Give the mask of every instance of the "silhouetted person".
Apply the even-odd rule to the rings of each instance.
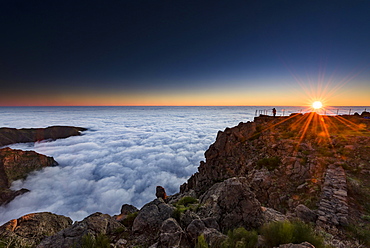
[[[274,108],[273,107],[272,111],[274,118],[276,115],[276,109]]]

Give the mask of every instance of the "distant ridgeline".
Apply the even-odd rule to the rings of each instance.
[[[260,116],[255,118],[253,122],[241,123],[235,127],[219,131],[216,140],[205,153],[205,162],[201,162],[197,172],[184,184],[180,186],[180,192],[168,197],[162,187],[157,187],[156,199],[146,204],[139,210],[133,206],[123,203],[120,214],[115,216],[99,213],[95,213],[74,224],[66,217],[49,213],[31,214],[9,222],[0,227],[0,241],[10,237],[26,245],[40,248],[63,247],[86,247],[90,244],[97,244],[89,247],[232,247],[292,247],[296,248],[321,247],[370,247],[370,115],[366,112],[359,115],[333,116],[319,115],[313,112],[304,114],[293,114],[287,117]],[[45,234],[34,228],[35,225],[49,231]]]
[[[43,140],[54,140],[62,138],[67,138],[67,137],[80,135],[82,131],[86,131],[88,129],[82,127],[62,126],[50,126],[52,127],[42,128],[19,129],[11,128],[5,128],[7,127],[0,128],[0,146],[3,146],[16,143],[20,143],[35,142]]]

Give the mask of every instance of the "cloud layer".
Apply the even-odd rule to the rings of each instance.
[[[47,168],[33,173],[24,181],[17,181],[12,184],[13,189],[28,188],[30,192],[18,197],[5,207],[0,207],[0,224],[28,213],[46,211],[68,216],[75,220],[80,220],[88,215],[97,211],[110,214],[118,214],[123,203],[132,204],[139,208],[155,198],[155,187],[159,185],[164,186],[168,194],[178,193],[180,185],[196,172],[200,161],[204,159],[204,153],[214,141],[218,131],[253,119],[257,108],[247,107],[71,107],[67,108],[57,107],[45,108],[0,108],[1,120],[0,126],[17,127],[15,128],[44,127],[54,125],[72,125],[90,128],[82,136],[72,137],[51,142],[46,142],[11,145],[12,148],[35,151],[55,158],[60,166]]]

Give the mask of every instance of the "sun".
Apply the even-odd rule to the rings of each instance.
[[[315,109],[319,109],[323,107],[323,105],[321,101],[316,101],[312,103],[312,107]]]

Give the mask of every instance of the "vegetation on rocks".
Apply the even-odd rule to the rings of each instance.
[[[273,222],[266,224],[261,228],[260,232],[264,238],[266,247],[276,247],[282,244],[287,244],[289,243],[298,244],[306,241],[312,244],[317,248],[324,248],[325,246],[323,240],[323,238],[316,234],[311,226],[300,221],[286,221],[282,222]]]
[[[110,240],[106,235],[102,234],[98,234],[96,237],[91,234],[86,234],[82,237],[82,241],[80,247],[79,245],[75,245],[74,248],[109,248],[110,246]]]
[[[227,238],[222,244],[222,248],[253,248],[257,246],[258,238],[258,234],[255,230],[251,231],[248,231],[242,227],[236,229],[228,231]]]

